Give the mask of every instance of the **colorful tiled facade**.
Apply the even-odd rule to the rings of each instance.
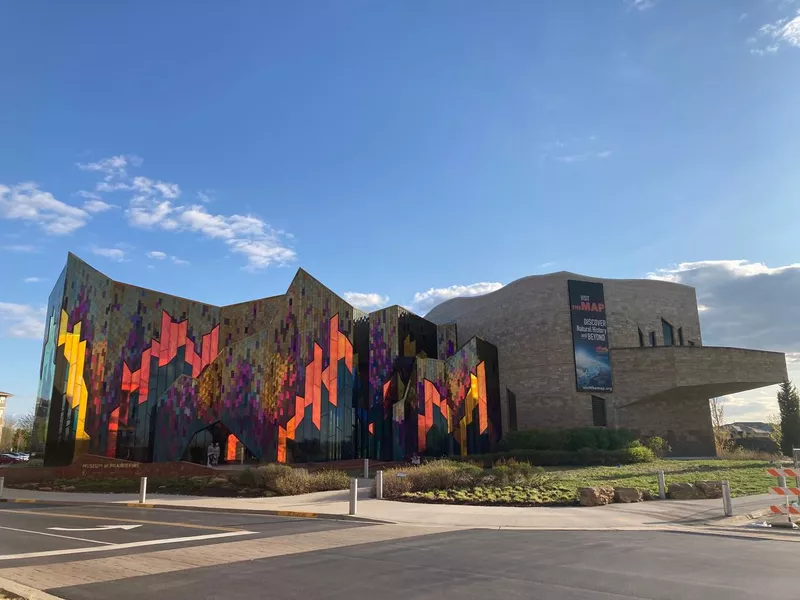
[[[143,461],[204,460],[204,446],[214,440],[222,445],[222,459],[291,462],[327,461],[363,457],[398,460],[414,453],[432,455],[481,453],[489,451],[500,437],[500,401],[497,350],[476,337],[458,349],[455,324],[438,326],[397,306],[366,314],[348,303],[300,269],[285,294],[229,306],[213,306],[113,281],[71,254],[49,300],[37,408],[37,443],[44,448],[46,464],[67,464],[83,453]]]

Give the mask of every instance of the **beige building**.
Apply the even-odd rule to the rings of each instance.
[[[599,279],[565,272],[522,278],[484,296],[455,298],[436,307],[425,317],[438,324],[457,323],[459,340],[479,336],[498,347],[504,431],[544,427],[606,426],[631,428],[644,436],[659,435],[668,440],[675,456],[709,456],[715,453],[708,399],[782,382],[787,377],[784,353],[703,345],[695,291],[692,287],[664,281]],[[589,327],[577,330],[595,332],[587,335],[594,341],[573,343],[576,323],[575,301],[570,292],[570,280],[599,289],[604,301],[584,306],[599,311]],[[596,386],[596,391],[579,391],[577,372],[582,373],[580,344],[592,344],[610,371],[609,383]]]
[[[2,439],[5,422],[5,414],[7,401],[12,395],[6,392],[0,392],[0,443],[2,443]]]

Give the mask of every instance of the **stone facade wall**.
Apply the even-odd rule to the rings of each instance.
[[[643,436],[660,436],[667,440],[672,449],[672,454],[679,456],[715,456],[715,446],[708,397],[702,394],[686,394],[680,397],[647,400],[620,407],[617,412],[617,426],[634,430]]]
[[[606,399],[607,425],[632,427],[647,435],[672,436],[676,450],[681,453],[713,454],[708,445],[711,433],[708,398],[716,394],[713,389],[676,394],[621,411],[621,406],[640,401],[651,393],[652,384],[661,389],[701,384],[706,377],[709,383],[737,379],[736,372],[744,365],[754,365],[757,372],[759,360],[772,378],[765,382],[757,381],[738,390],[772,384],[782,362],[774,353],[728,354],[704,353],[695,290],[685,285],[653,280],[605,280],[562,272],[520,279],[491,294],[472,298],[456,298],[434,308],[426,317],[439,324],[455,322],[463,339],[479,336],[498,346],[504,427],[508,430],[509,421],[507,389],[515,394],[518,428],[592,426],[592,393],[577,392],[567,285],[570,279],[603,283],[611,353],[614,393],[596,395]],[[698,353],[683,352],[666,365],[662,318],[673,326],[675,344],[679,344],[679,328],[687,351],[697,349]],[[654,333],[657,348],[650,349],[650,332]],[[632,349],[617,359],[615,349]],[[646,348],[640,348],[640,329]]]
[[[434,308],[427,318],[441,324],[455,320],[462,340],[477,335],[496,345],[499,353],[501,388],[504,397],[503,424],[507,428],[509,423],[506,388],[516,394],[518,428],[582,426],[592,426],[591,394],[576,391],[575,372],[567,283],[570,279],[603,282],[611,348],[639,346],[638,329],[642,330],[647,342],[650,331],[654,331],[658,345],[663,345],[662,317],[671,323],[676,331],[682,326],[685,342],[702,343],[694,288],[682,285],[652,280],[605,280],[561,272],[553,274],[520,279],[491,294],[474,298],[457,298]],[[613,394],[603,394],[612,413]],[[614,414],[608,414],[610,424]]]

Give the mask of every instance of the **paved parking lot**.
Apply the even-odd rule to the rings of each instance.
[[[705,598],[709,600],[792,597],[796,586],[795,536],[769,539],[737,535],[709,535],[685,531],[573,531],[471,530],[294,518],[245,514],[115,506],[0,505],[0,577],[71,600],[165,597],[181,600],[224,597],[233,600],[266,597],[347,599],[379,594],[385,600],[457,598],[481,600],[516,598],[566,599],[611,598]]]
[[[359,523],[353,523],[244,514],[101,505],[93,506],[71,506],[38,504],[0,504],[0,568],[11,565],[44,563],[55,557],[78,557],[84,554],[120,555],[146,551],[158,546],[177,547],[212,544],[235,539],[255,538],[364,526]]]

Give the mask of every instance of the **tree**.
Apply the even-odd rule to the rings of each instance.
[[[29,449],[35,422],[35,416],[33,412],[31,412],[17,419],[14,429],[14,446],[17,451],[26,451]]]
[[[780,424],[782,435],[781,449],[784,455],[788,456],[792,456],[793,448],[800,447],[800,397],[795,387],[791,382],[787,380],[781,384],[777,396],[781,419]]]
[[[724,397],[716,397],[710,399],[710,405],[715,446],[717,456],[731,449],[732,441],[729,431],[724,426]]]
[[[781,449],[782,441],[781,421],[779,416],[772,412],[767,418],[767,422],[771,427],[770,435],[769,436],[775,445],[776,448]]]
[[[12,450],[13,441],[15,429],[15,425],[17,420],[13,415],[9,415],[5,419],[0,432],[0,452],[6,452]]]

